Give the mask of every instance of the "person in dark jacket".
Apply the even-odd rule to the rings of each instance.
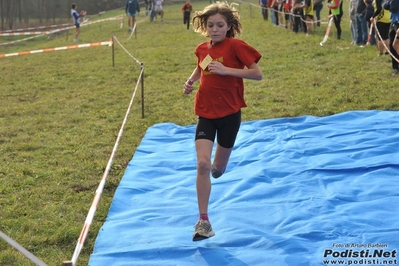
[[[140,8],[138,0],[127,0],[125,10],[128,17],[128,25],[129,27],[128,32],[131,32],[133,29],[135,24],[135,20],[136,14],[140,12]]]
[[[325,0],[314,0],[314,7],[316,18],[316,23],[317,27],[320,27],[321,17],[321,11],[323,8],[323,1]]]
[[[357,39],[356,44],[361,46],[366,44],[368,36],[367,21],[366,23],[365,17],[366,9],[366,5],[363,0],[359,0],[358,3],[356,11],[356,23]]]
[[[397,60],[399,60],[399,0],[390,0],[382,4],[384,9],[385,9],[389,10],[391,14],[390,17],[391,24],[389,34],[389,40],[390,38],[389,47],[391,55],[392,65],[392,74],[394,75],[398,75],[399,73],[399,64]]]
[[[369,33],[372,26],[371,21],[372,15],[373,17],[374,11],[373,0],[364,0],[364,1],[366,5],[365,19],[367,24],[368,30]],[[367,40],[367,44],[372,45],[376,45],[375,32],[374,26],[373,28],[370,35]]]

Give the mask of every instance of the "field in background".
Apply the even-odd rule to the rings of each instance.
[[[71,257],[97,187],[108,161],[140,71],[140,66],[119,45],[115,44],[115,64],[113,68],[111,47],[84,48],[4,58],[0,58],[0,159],[0,229],[49,265],[57,265]],[[324,116],[351,110],[397,110],[399,103],[398,88],[399,76],[391,76],[390,57],[378,55],[376,48],[352,46],[349,32],[348,3],[344,2],[343,34],[341,40],[336,40],[334,26],[330,38],[322,48],[319,44],[324,36],[327,23],[327,8],[323,9],[324,24],[311,36],[296,34],[262,19],[260,11],[255,5],[240,1],[241,20],[244,28],[241,38],[257,48],[264,55],[259,64],[265,78],[261,81],[245,81],[248,107],[243,110],[243,120],[254,120],[307,115]],[[78,265],[87,265],[97,233],[105,219],[114,193],[127,165],[148,128],[157,123],[170,122],[185,126],[197,122],[193,110],[193,95],[182,96],[182,86],[196,65],[193,51],[198,44],[207,39],[192,31],[187,32],[180,11],[181,3],[165,6],[165,21],[150,22],[143,10],[138,17],[137,34],[128,41],[127,24],[120,30],[120,21],[109,21],[83,26],[79,44],[108,40],[114,35],[130,53],[144,64],[145,86],[145,119],[141,118],[141,94],[136,95],[131,113],[87,241],[78,260]],[[41,37],[6,47],[0,45],[0,54],[72,45],[74,30],[70,30],[69,35],[63,34],[50,39]],[[32,265],[29,261],[4,242],[0,241],[0,265]],[[110,14],[90,17],[91,21],[123,14],[122,10]],[[194,2],[193,8],[198,11],[207,5],[208,1]],[[13,39],[0,37],[0,43]]]

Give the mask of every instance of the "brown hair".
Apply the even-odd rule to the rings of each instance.
[[[227,23],[230,28],[226,33],[226,37],[230,38],[234,38],[236,36],[240,35],[242,30],[242,26],[239,20],[239,11],[234,8],[232,3],[231,7],[226,3],[217,3],[219,2],[209,5],[202,11],[196,11],[194,16],[192,20],[193,26],[195,31],[200,33],[208,38],[207,25],[207,21],[209,17],[218,13],[222,15],[225,19]]]

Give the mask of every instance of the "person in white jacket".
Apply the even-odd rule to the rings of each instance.
[[[349,5],[350,26],[351,37],[352,41],[351,44],[354,45],[356,44],[357,37],[356,22],[356,12],[357,4],[358,0],[350,0]]]

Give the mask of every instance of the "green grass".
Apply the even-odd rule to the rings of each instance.
[[[140,66],[119,45],[115,43],[115,64],[113,68],[111,47],[84,48],[4,58],[0,58],[0,158],[0,229],[49,265],[58,265],[71,258],[95,192],[110,156],[140,72]],[[398,78],[390,75],[391,64],[388,56],[379,57],[375,47],[350,46],[349,20],[346,11],[342,25],[343,31],[342,40],[335,40],[333,27],[330,38],[322,48],[319,44],[324,37],[326,22],[311,37],[287,31],[281,27],[275,27],[261,18],[260,10],[246,2],[240,4],[241,18],[244,29],[241,38],[258,49],[263,55],[259,65],[264,75],[262,82],[245,80],[247,108],[243,109],[243,120],[252,120],[309,115],[324,116],[351,110],[397,110],[399,105]],[[127,28],[120,29],[118,21],[109,21],[82,27],[80,43],[108,41],[113,34],[131,54],[144,64],[145,90],[145,118],[141,118],[141,93],[137,94],[117,153],[87,240],[78,261],[78,265],[87,265],[96,236],[106,217],[112,198],[127,165],[148,128],[157,123],[168,122],[184,125],[194,124],[196,120],[193,110],[193,95],[182,95],[182,86],[193,70],[196,62],[193,51],[198,44],[207,39],[194,32],[185,30],[180,9],[182,3],[165,6],[165,22],[155,21],[151,23],[142,13],[138,18],[137,37],[128,38]],[[8,46],[0,46],[0,54],[72,45],[72,29],[67,40],[64,34],[49,40],[44,36]],[[30,261],[4,242],[0,240],[0,265],[33,265]],[[205,2],[193,2],[194,9],[198,11],[209,3]],[[18,37],[2,37],[1,43]],[[323,8],[323,18],[327,17],[327,9]],[[123,13],[119,11],[107,15],[114,16]],[[91,20],[105,17],[92,16]]]

